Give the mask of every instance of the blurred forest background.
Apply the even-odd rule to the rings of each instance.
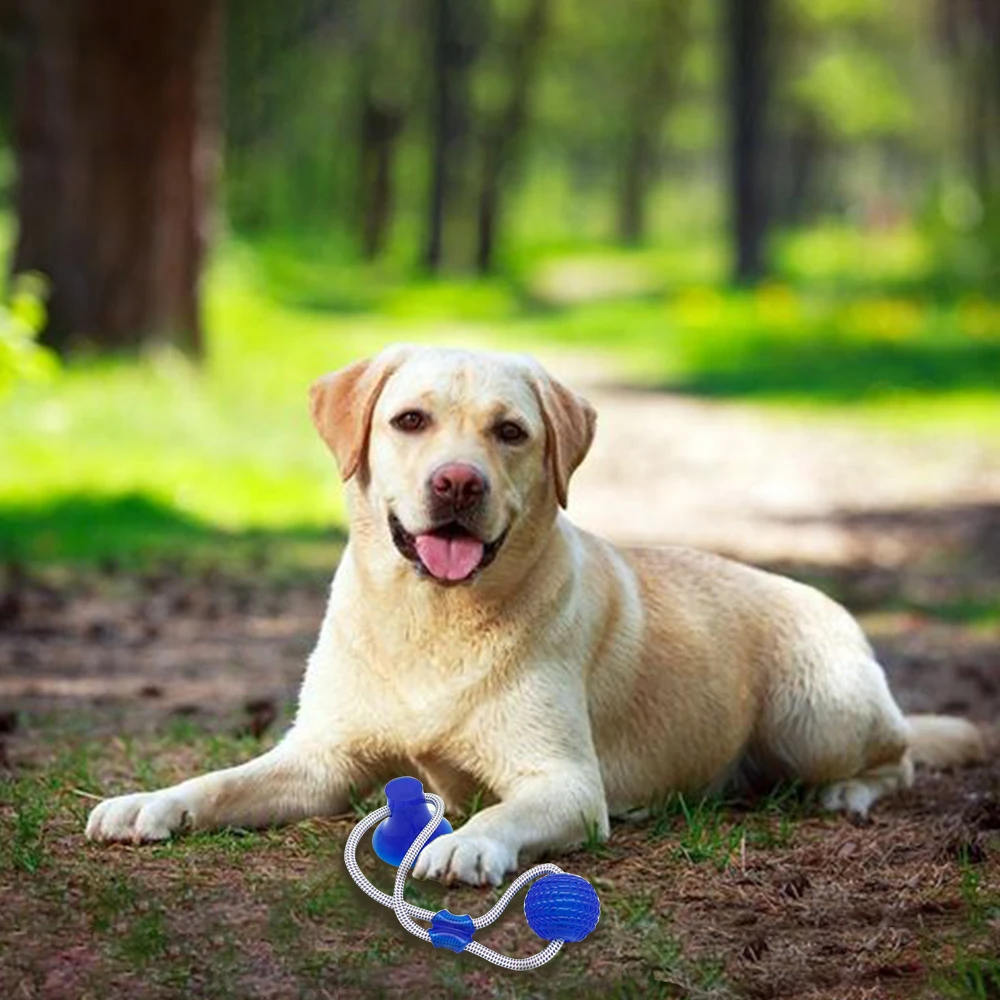
[[[995,431],[1000,348],[1000,6],[990,0],[248,0],[86,0],[5,0],[0,6],[0,232],[11,278],[0,345],[0,380],[20,383],[0,409],[0,536],[5,552],[29,559],[85,558],[157,548],[159,532],[188,534],[196,523],[230,529],[319,527],[336,509],[325,461],[302,418],[302,394],[313,376],[393,339],[430,339],[597,352],[617,377],[704,395],[832,407]]]

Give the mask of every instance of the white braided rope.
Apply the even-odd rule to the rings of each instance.
[[[383,806],[366,815],[353,829],[346,842],[344,856],[347,869],[353,880],[369,897],[393,910],[402,926],[420,939],[431,942],[429,930],[415,923],[414,918],[431,922],[436,913],[407,902],[403,897],[406,880],[412,867],[423,848],[443,818],[444,802],[440,797],[431,793],[424,793],[425,800],[433,806],[433,815],[411,846],[398,867],[392,897],[376,888],[365,876],[356,859],[357,847],[366,832],[391,814],[389,806]],[[552,940],[542,951],[524,958],[514,958],[500,953],[473,940],[463,949],[510,971],[526,971],[539,967],[553,958],[563,946],[564,940]],[[495,921],[514,897],[527,883],[544,874],[561,873],[562,869],[551,863],[536,866],[517,877],[490,910],[472,921],[477,930]]]

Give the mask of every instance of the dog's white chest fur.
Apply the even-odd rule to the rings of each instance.
[[[471,726],[481,723],[487,690],[494,698],[516,656],[517,638],[496,623],[472,620],[448,606],[423,607],[424,590],[429,602],[440,596],[432,591],[432,584],[414,580],[417,601],[396,607],[379,616],[366,615],[357,606],[355,570],[346,554],[331,594],[330,610],[307,672],[299,721],[317,729],[337,728],[348,741],[378,746],[380,751],[414,758],[431,751],[440,756],[442,749],[467,737]]]

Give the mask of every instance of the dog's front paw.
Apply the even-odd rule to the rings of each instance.
[[[104,800],[92,810],[86,826],[86,837],[95,841],[122,841],[136,843],[165,840],[184,828],[189,822],[190,814],[182,795],[172,788],[156,792],[131,794]]]
[[[501,842],[484,836],[465,835],[460,831],[438,837],[425,847],[419,856],[413,870],[413,875],[418,878],[438,880],[446,884],[460,882],[475,885],[489,885],[498,886],[507,872],[515,871],[517,864],[517,853]]]

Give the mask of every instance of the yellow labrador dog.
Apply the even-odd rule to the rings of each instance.
[[[393,775],[415,772],[453,808],[482,786],[490,803],[457,831],[434,840],[418,858],[415,875],[447,881],[496,884],[528,856],[577,844],[594,828],[606,836],[610,818],[675,790],[698,791],[742,780],[799,779],[820,789],[825,806],[864,815],[879,796],[910,784],[915,759],[943,765],[982,757],[982,736],[969,722],[943,717],[904,718],[858,625],[844,609],[812,588],[714,556],[681,548],[621,549],[576,528],[563,515],[571,475],[587,453],[596,428],[593,408],[526,357],[400,346],[320,379],[312,389],[312,419],[337,460],[349,501],[351,538],[334,579],[320,638],[308,664],[294,726],[276,747],[255,760],[159,791],[112,798],[95,807],[86,830],[92,840],[157,841],[187,827],[263,826],[345,811],[351,784],[364,788]]]

